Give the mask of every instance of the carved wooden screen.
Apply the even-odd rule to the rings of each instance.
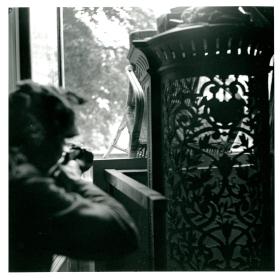
[[[235,25],[209,25],[207,26],[179,27],[148,40],[135,42],[135,46],[140,48],[148,58],[152,80],[152,110],[158,111],[152,118],[152,129],[158,130],[157,136],[153,132],[152,145],[152,180],[154,185],[164,185],[161,190],[168,199],[167,224],[168,270],[256,270],[271,269],[273,265],[272,233],[273,225],[272,215],[273,207],[270,185],[269,166],[268,89],[267,76],[269,69],[269,60],[272,54],[272,34],[267,30]]]

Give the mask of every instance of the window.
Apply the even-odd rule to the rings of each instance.
[[[43,84],[50,84],[58,86],[58,56],[57,49],[58,51],[57,32],[57,16],[56,9],[50,8],[45,7],[43,11],[40,7],[32,7],[30,10],[30,21],[31,43],[31,59],[32,79],[36,82]]]
[[[155,10],[138,8],[97,7],[89,8],[65,8],[57,9],[53,8],[43,9],[31,6],[30,13],[32,79],[38,83],[60,85],[59,79],[63,80],[62,85],[78,93],[87,99],[87,103],[76,108],[77,122],[80,131],[80,135],[73,139],[73,142],[84,146],[91,150],[94,154],[102,156],[106,151],[113,139],[121,122],[126,106],[126,100],[129,87],[128,80],[125,73],[125,67],[129,62],[126,57],[129,49],[129,33],[133,31],[156,28],[156,18],[157,14]],[[129,140],[128,130],[122,133],[120,140],[122,149],[127,149]],[[126,156],[126,153],[114,148],[112,152],[118,153],[118,156]],[[59,70],[59,63],[63,62],[62,66]],[[58,50],[62,47],[61,55]],[[58,37],[58,31],[62,36]],[[57,12],[61,15],[59,19]]]

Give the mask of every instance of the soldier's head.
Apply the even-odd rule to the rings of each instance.
[[[16,91],[10,94],[9,99],[9,148],[17,147],[27,157],[30,162],[34,164],[39,168],[45,170],[54,165],[61,155],[65,138],[73,137],[78,134],[75,124],[75,115],[71,103],[74,97],[76,103],[82,102],[82,99],[71,92],[50,86],[45,86],[29,81],[20,82]]]

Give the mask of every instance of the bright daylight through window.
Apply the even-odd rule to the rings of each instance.
[[[80,130],[80,135],[73,142],[82,145],[94,152],[96,156],[104,154],[111,142],[121,122],[126,106],[126,100],[129,86],[127,77],[125,73],[125,68],[129,63],[127,56],[129,45],[129,33],[135,31],[156,28],[156,18],[160,12],[151,9],[136,7],[131,8],[103,7],[95,8],[63,8],[62,14],[63,22],[61,26],[63,30],[63,48],[62,52],[64,64],[64,81],[67,88],[75,91],[87,99],[87,103],[76,108],[78,126]],[[57,49],[57,11],[54,7],[43,11],[33,6],[30,11],[31,29],[32,67],[32,77],[35,82],[58,85],[58,63],[59,59]],[[128,149],[128,132],[125,128],[119,142],[123,149]],[[113,149],[112,153],[118,153],[118,156],[127,156],[123,151]]]

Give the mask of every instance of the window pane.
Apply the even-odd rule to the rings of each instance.
[[[32,77],[33,81],[44,84],[58,85],[58,71],[57,48],[57,17],[56,8],[46,7],[43,8],[34,6],[30,8],[30,20],[31,42],[31,49],[32,71]]]
[[[80,135],[76,140],[80,143],[92,149],[95,154],[104,154],[116,134],[126,109],[126,100],[129,86],[127,77],[125,73],[125,68],[130,62],[126,59],[129,47],[129,33],[133,31],[154,28],[156,20],[154,14],[151,10],[145,10],[138,8],[95,7],[91,8],[63,8],[64,65],[65,73],[65,86],[77,92],[88,100],[86,104],[77,108],[78,122],[78,126],[80,130]],[[118,145],[124,149],[128,149],[128,133],[125,129],[120,138]],[[118,149],[113,149],[112,152],[126,154]]]

